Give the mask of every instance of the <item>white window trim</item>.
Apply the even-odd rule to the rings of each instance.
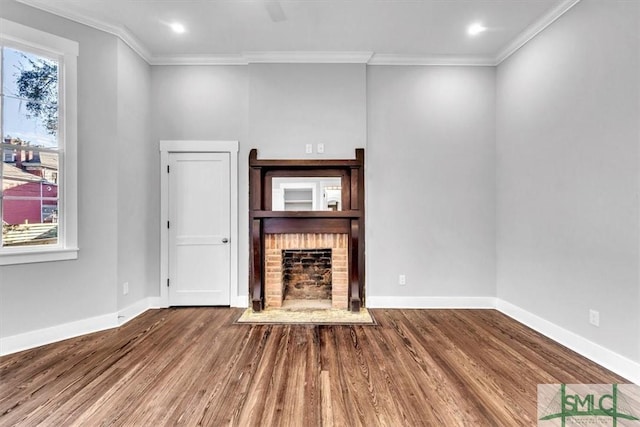
[[[59,225],[59,235],[61,241],[56,245],[10,248],[0,248],[0,265],[7,265],[78,259],[77,212],[78,208],[77,197],[77,58],[79,51],[79,43],[0,18],[0,42],[14,43],[59,55],[63,61],[60,73],[60,85],[63,95],[59,113],[63,127],[60,131],[63,137],[60,151],[63,155],[59,167],[62,172],[61,177],[59,198],[62,214]]]

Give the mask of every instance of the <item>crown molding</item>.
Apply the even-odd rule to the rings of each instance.
[[[151,65],[191,65],[189,66],[198,65],[248,65],[248,59],[241,54],[237,55],[228,54],[230,55],[176,55],[159,57],[161,56],[152,56],[148,62]]]
[[[260,63],[316,63],[421,66],[497,66],[563,15],[582,0],[564,0],[524,30],[495,56],[433,55],[419,56],[365,52],[267,52],[245,52],[238,54],[221,55],[207,54],[154,56],[143,43],[132,34],[126,27],[102,20],[96,19],[78,12],[73,12],[58,6],[50,0],[15,0],[21,3],[117,36],[150,65],[244,65]]]
[[[318,51],[275,51],[273,52],[244,52],[243,55],[246,59],[248,63],[324,63],[360,64],[367,64],[374,52],[352,52],[332,51],[328,52]]]
[[[463,56],[443,55],[421,56],[402,55],[390,54],[374,54],[372,58],[369,60],[368,65],[390,65],[413,66],[495,66],[495,58],[488,56]]]
[[[141,41],[137,38],[125,27],[102,20],[99,20],[77,12],[73,12],[57,6],[55,2],[44,0],[15,0],[18,2],[50,13],[93,28],[100,30],[118,37],[148,63],[151,63],[152,54]]]
[[[388,54],[376,54],[369,52],[311,52],[248,52],[237,55],[180,55],[160,57],[154,56],[148,61],[150,65],[234,65],[267,64],[348,64],[421,66],[422,65],[437,66],[496,66],[495,58],[488,56],[415,56]]]
[[[160,57],[152,57],[148,62],[152,65],[243,65],[263,63],[316,64],[367,64],[369,60],[372,56],[372,52],[286,52],[247,52],[237,55],[179,55]]]
[[[496,55],[495,61],[495,65],[498,65],[517,51],[554,22],[574,6],[582,0],[564,0],[541,17],[522,32],[511,42]]]

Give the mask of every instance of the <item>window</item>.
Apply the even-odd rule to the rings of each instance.
[[[0,164],[0,216],[2,220],[2,233],[0,237],[0,265],[72,259],[77,258],[77,243],[76,86],[77,43],[18,24],[0,18],[0,151],[3,155]]]

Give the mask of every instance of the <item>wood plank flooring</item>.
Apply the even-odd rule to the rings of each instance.
[[[85,336],[0,358],[0,426],[179,426],[536,426],[537,383],[626,383],[627,381],[494,310],[371,310],[379,325],[373,326],[233,325],[242,309],[214,308],[175,308],[149,311],[120,328]]]

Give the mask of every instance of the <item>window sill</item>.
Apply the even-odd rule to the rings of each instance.
[[[73,260],[78,258],[78,248],[57,248],[55,249],[49,249],[17,251],[9,253],[4,253],[0,254],[0,266],[9,265],[34,263],[58,261]]]

